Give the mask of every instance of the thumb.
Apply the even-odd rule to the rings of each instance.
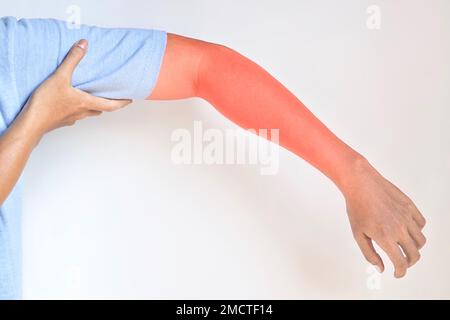
[[[74,72],[76,68],[85,55],[87,51],[88,45],[88,40],[83,39],[74,44],[57,70],[56,73],[69,81],[71,81]]]

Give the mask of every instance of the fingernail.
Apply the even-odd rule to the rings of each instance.
[[[83,39],[79,41],[78,41],[76,45],[78,47],[84,50],[87,48],[87,41]]]
[[[381,268],[377,265],[375,266],[374,266],[377,271],[377,272],[382,273],[382,272]]]

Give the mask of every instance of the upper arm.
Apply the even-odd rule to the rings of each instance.
[[[213,44],[206,42],[173,34],[168,34],[167,39],[167,45],[165,54],[160,72],[159,78],[150,98],[158,100],[167,100],[188,98],[197,96],[197,83],[199,66],[204,54],[208,47],[213,46]]]
[[[16,84],[22,106],[33,91],[50,75],[54,72],[74,43],[81,39],[87,39],[89,43],[88,53],[75,71],[73,78],[73,86],[94,95],[109,98],[145,99],[150,95],[156,83],[166,47],[166,32],[155,30],[116,28],[110,29],[82,25],[77,29],[70,28],[62,21],[47,19],[26,19],[17,21],[15,37],[14,63],[16,78]]]

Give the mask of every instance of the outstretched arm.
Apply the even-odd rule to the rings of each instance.
[[[339,139],[318,119],[286,88],[266,71],[255,63],[231,49],[223,46],[170,34],[158,81],[150,99],[161,100],[180,99],[192,97],[202,97],[228,118],[244,128],[259,129],[279,129],[280,145],[300,156],[318,169],[331,179],[342,192],[346,200],[348,214],[355,239],[367,260],[382,271],[385,267],[379,255],[374,249],[372,239],[388,254],[395,267],[395,277],[404,277],[407,268],[417,262],[420,256],[419,251],[426,242],[421,230],[425,224],[425,220],[413,203],[408,197],[376,171],[365,158]]]

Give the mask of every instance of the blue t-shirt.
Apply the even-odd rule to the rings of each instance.
[[[66,24],[66,22],[49,19],[24,19],[20,20],[10,17],[0,18],[0,134],[2,134],[13,121],[24,105],[31,93],[49,76],[54,72],[74,43],[81,39],[89,40],[89,51],[74,73],[73,86],[97,96],[112,98],[145,99],[151,94],[158,77],[166,45],[167,37],[165,31],[137,29],[109,29],[82,25],[78,28]],[[21,182],[20,180],[0,209],[0,299],[16,299],[21,297]]]

